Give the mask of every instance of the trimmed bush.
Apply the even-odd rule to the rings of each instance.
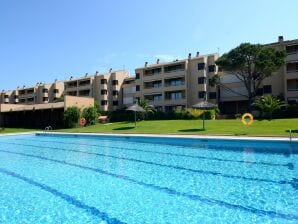
[[[80,116],[80,109],[77,107],[68,107],[64,112],[64,116],[63,118],[64,122],[64,126],[67,128],[73,128],[77,126]]]
[[[82,113],[82,117],[84,117],[86,121],[86,125],[94,125],[96,122],[98,118],[97,108],[95,107],[87,107],[86,109],[85,107]]]

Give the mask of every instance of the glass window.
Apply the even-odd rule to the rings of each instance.
[[[210,92],[209,95],[209,99],[216,99],[216,94],[217,96],[216,92]]]
[[[205,68],[205,63],[198,63],[198,70],[204,70]]]
[[[215,72],[215,65],[209,65],[208,68],[208,72]]]
[[[204,77],[198,77],[198,84],[206,84],[206,78]]]
[[[107,79],[101,79],[101,84],[107,84]]]
[[[154,95],[153,97],[153,101],[161,101],[162,99],[162,95]]]
[[[101,95],[107,95],[108,91],[106,90],[101,90]]]
[[[290,91],[297,91],[298,89],[298,79],[290,79],[288,80],[287,81],[287,90]]]
[[[106,100],[102,100],[101,103],[102,107],[103,106],[108,104],[108,101]]]
[[[264,85],[263,88],[263,93],[266,94],[267,93],[271,93],[272,91],[271,85]]]
[[[206,92],[204,91],[199,91],[198,94],[198,98],[200,99],[204,99],[206,96]]]

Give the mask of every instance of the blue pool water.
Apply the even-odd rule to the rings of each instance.
[[[0,223],[94,223],[98,224],[115,223],[148,223],[152,224],[165,223],[181,224],[200,223],[298,223],[298,143],[265,141],[178,139],[134,137],[89,137],[44,135],[0,136]]]

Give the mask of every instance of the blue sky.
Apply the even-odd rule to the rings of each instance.
[[[71,75],[78,76],[88,73],[101,72],[107,72],[110,67],[116,70],[125,68],[133,73],[135,68],[143,66],[144,62],[154,63],[158,57],[163,61],[186,58],[188,53],[199,51],[203,54],[218,52],[223,53],[243,42],[262,43],[276,42],[278,35],[283,35],[285,39],[298,39],[297,19],[298,0],[292,0],[281,1],[277,0],[215,0],[211,1],[191,0],[178,1],[170,0],[123,0],[42,0],[0,0],[0,89],[13,89],[18,86],[33,85],[37,82],[53,82],[56,78],[60,80],[68,79]]]

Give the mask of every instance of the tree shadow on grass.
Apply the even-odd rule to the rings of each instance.
[[[298,129],[294,130],[291,130],[292,133],[298,133]],[[285,132],[289,133],[291,131],[289,130],[285,130]]]
[[[128,130],[136,128],[134,127],[121,127],[119,128],[115,128],[111,130]]]
[[[207,130],[202,128],[200,129],[185,129],[177,130],[180,132],[198,132]]]

